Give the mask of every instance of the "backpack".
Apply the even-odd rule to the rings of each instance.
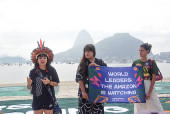
[[[162,74],[159,69],[158,67],[158,74],[156,74],[156,81],[162,80],[163,78]],[[152,75],[153,67],[152,66],[153,60],[151,60],[151,73]]]

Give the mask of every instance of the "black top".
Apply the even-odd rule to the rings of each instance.
[[[86,82],[86,77],[88,77],[88,67],[91,62],[89,61],[87,61],[87,65],[85,70],[84,73],[78,73],[77,71],[76,76],[76,81],[78,84],[79,80],[83,80],[84,84],[86,83],[85,80]],[[102,66],[106,66],[108,65],[101,60],[103,59],[98,59],[96,57],[94,62],[98,65]],[[80,88],[79,86],[78,96],[81,97],[82,97],[82,93]],[[88,93],[88,89],[87,88],[86,93]]]
[[[33,98],[45,99],[49,99],[47,98],[51,97],[47,89],[46,85],[42,82],[40,76],[39,78],[38,73],[35,73],[36,69],[32,69],[30,72],[29,76],[31,79],[33,81],[31,87],[32,85],[32,90]],[[51,81],[59,83],[60,82],[56,71],[55,68],[51,67],[50,66],[49,72],[46,72],[46,70],[41,70],[40,68],[40,70],[44,77],[46,77]],[[50,87],[53,93],[54,96],[55,94],[54,87],[50,85]]]

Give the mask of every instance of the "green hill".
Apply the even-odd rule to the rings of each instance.
[[[135,38],[128,33],[117,33],[112,36],[104,39],[95,44],[96,50],[96,56],[97,58],[101,58],[106,60],[115,59],[134,59],[139,58],[139,46],[144,42],[136,38]],[[89,33],[85,30],[81,30],[78,35],[72,48],[67,50],[67,51],[56,54],[55,55],[54,61],[63,61],[65,62],[70,61],[68,62],[73,61],[78,62],[80,59],[83,53],[83,47],[87,44],[94,44],[94,42],[92,38]],[[152,56],[152,51],[151,54]]]
[[[135,38],[128,33],[117,33],[115,34],[111,37],[106,38],[99,42],[95,44],[95,45],[97,52],[96,56],[100,58],[113,57],[119,58],[121,59],[130,58],[134,58],[135,56],[139,56],[139,47],[143,42],[144,44],[144,42],[136,38]]]

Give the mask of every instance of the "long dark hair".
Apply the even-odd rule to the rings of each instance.
[[[85,71],[87,64],[88,59],[85,57],[85,52],[89,50],[93,52],[94,55],[93,55],[95,58],[96,52],[95,48],[93,44],[88,44],[84,47],[83,51],[83,55],[79,64],[78,74],[79,73],[83,73]]]
[[[147,43],[144,43],[139,46],[142,47],[146,50],[149,50],[148,54],[149,54],[152,47],[152,45]]]

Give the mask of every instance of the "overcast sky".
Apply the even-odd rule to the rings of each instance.
[[[133,36],[145,42],[151,43],[153,46],[152,50],[153,54],[158,54],[163,51],[167,52],[170,51],[170,9],[170,0],[83,0],[40,0],[0,0],[0,56],[6,54],[10,56],[14,56],[19,55],[27,59],[30,59],[30,55],[32,50],[37,47],[37,42],[40,38],[45,41],[45,45],[52,49],[55,54],[66,50],[72,47],[77,35],[81,30],[86,29],[91,35],[95,43],[105,38],[113,35],[116,33],[129,33]]]

